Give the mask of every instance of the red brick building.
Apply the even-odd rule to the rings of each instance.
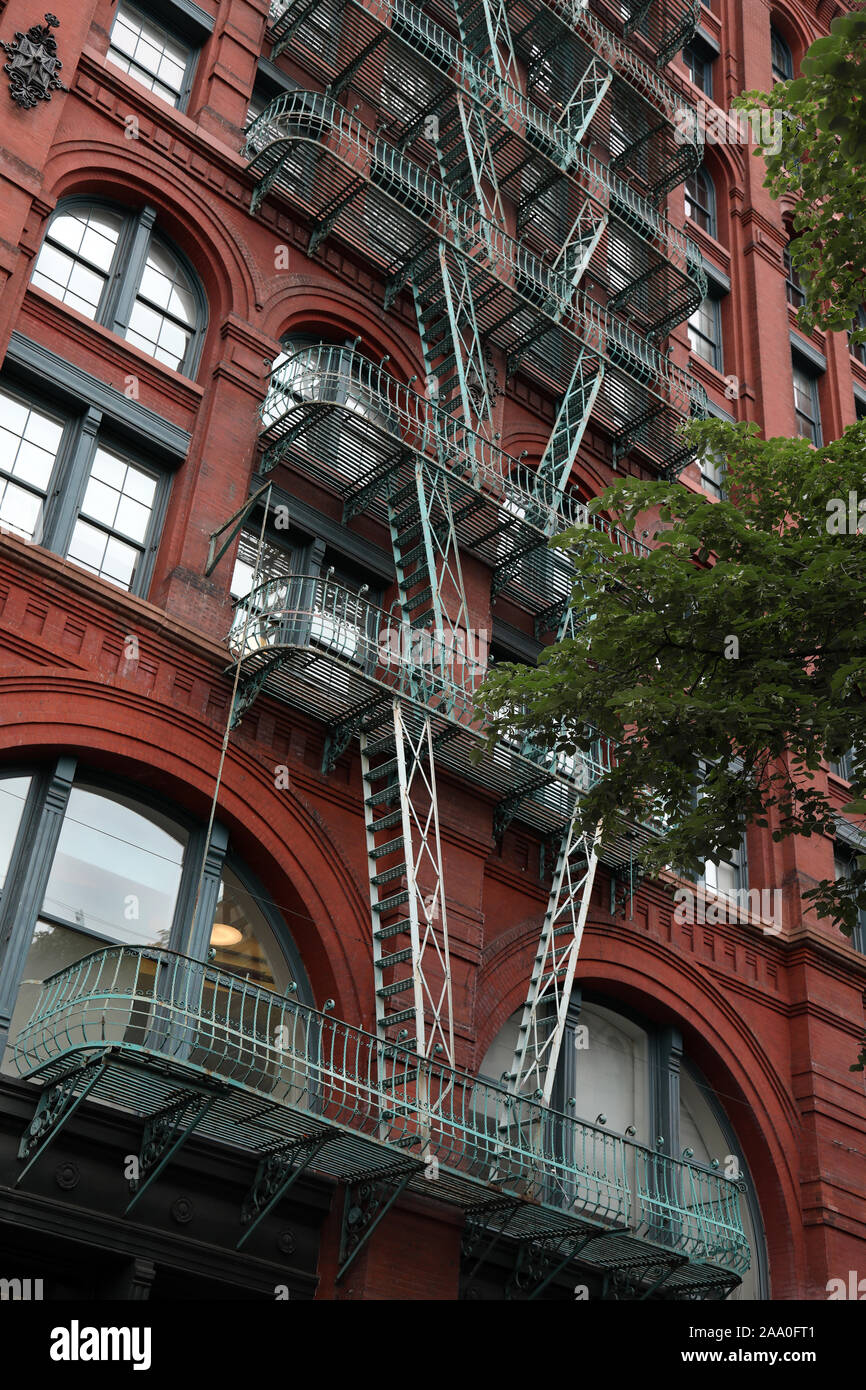
[[[543,560],[544,516],[561,518],[626,471],[720,494],[720,470],[679,456],[674,429],[691,408],[758,422],[766,433],[833,439],[866,408],[866,356],[851,354],[845,333],[801,335],[785,219],[747,145],[712,136],[735,95],[787,76],[843,5],[789,2],[463,5],[337,0],[66,0],[27,48],[15,36],[45,22],[28,0],[0,0],[3,201],[0,205],[0,799],[0,1023],[20,1052],[3,1060],[0,1276],[44,1279],[47,1297],[276,1297],[380,1299],[689,1297],[826,1298],[829,1280],[866,1270],[866,1092],[850,1068],[862,1034],[866,938],[850,942],[802,907],[800,891],[848,863],[859,833],[840,818],[838,838],[782,843],[750,828],[737,863],[707,867],[706,888],[781,891],[782,921],[675,921],[669,891],[645,881],[632,893],[627,850],[599,862],[549,1088],[555,1154],[540,1180],[524,1169],[549,1121],[509,1075],[578,771],[508,747],[474,765],[466,692],[490,658],[533,660],[562,620],[562,575]],[[437,641],[412,669],[376,654],[383,626],[423,633],[424,605],[472,647],[444,670]],[[417,782],[437,776],[415,801],[417,866],[383,834],[407,829],[382,783],[398,746]],[[272,1057],[274,1021],[304,1033],[303,1075]],[[418,1117],[422,1083],[440,1088],[434,1142]],[[338,1040],[355,1048],[351,1084],[334,1091]],[[360,1080],[378,1038],[379,1090],[358,1103]],[[425,1065],[405,1063],[419,1009],[426,1031]],[[403,999],[423,951],[426,1004]],[[409,897],[415,929],[380,929]],[[825,773],[840,808],[848,797],[843,766]],[[309,1039],[332,1042],[327,1078]],[[406,741],[386,732],[396,695]],[[43,93],[56,45],[61,86]]]

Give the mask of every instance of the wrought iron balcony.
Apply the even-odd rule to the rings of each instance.
[[[42,1083],[41,1097],[18,1154],[30,1168],[85,1098],[107,1103],[145,1121],[135,1203],[192,1132],[259,1159],[259,1169],[241,1214],[242,1243],[305,1165],[341,1182],[380,1181],[395,1195],[406,1188],[464,1211],[468,1221],[525,1241],[552,1237],[571,1242],[581,1261],[606,1276],[625,1270],[646,1290],[661,1286],[666,1297],[720,1297],[738,1284],[751,1259],[740,1212],[741,1186],[712,1171],[650,1151],[616,1134],[510,1094],[507,1090],[430,1060],[230,973],[159,948],[115,946],[95,952],[46,979],[33,1014],[14,1042],[14,1059],[20,1074]]]
[[[656,199],[683,180],[702,158],[703,133],[685,94],[678,91],[649,63],[591,13],[583,0],[576,4],[568,0],[518,0],[506,7],[517,54],[526,65],[532,86],[534,73],[540,93],[565,106],[570,100],[574,91],[546,90],[544,56],[555,48],[568,50],[576,56],[575,71],[582,71],[593,56],[609,66],[618,83],[618,104],[629,108],[645,127],[654,126],[654,135],[663,134],[659,163],[669,165],[650,186]],[[339,8],[330,15],[326,8],[333,0],[272,0],[270,15],[275,57],[287,47],[293,36],[309,19],[310,25],[304,49],[305,58],[322,55],[329,47],[327,36],[339,34]],[[454,26],[454,8],[443,0],[428,0],[423,9],[441,21],[436,27],[446,33]],[[359,7],[375,15],[383,0],[355,0]],[[350,76],[354,80],[364,45],[353,45],[354,60]],[[408,19],[411,7],[407,5],[391,12],[397,18]],[[420,20],[411,20],[417,30],[428,33],[423,13]],[[471,54],[470,63],[484,62],[483,54]],[[658,127],[658,117],[662,117],[662,133]],[[374,102],[379,106],[381,91]],[[380,15],[384,23],[387,10]]]
[[[605,284],[610,278],[608,263],[615,240],[618,262],[610,289],[649,333],[663,334],[671,324],[683,321],[706,295],[706,283],[698,247],[665,219],[653,202],[588,154],[580,140],[595,107],[590,95],[557,116],[537,105],[410,0],[353,0],[356,8],[349,46],[320,43],[322,33],[336,33],[345,8],[340,0],[288,0],[276,26],[296,60],[320,79],[333,96],[347,84],[381,112],[391,143],[414,150],[423,164],[442,157],[450,144],[449,125],[461,131],[455,104],[458,96],[480,104],[490,125],[489,153],[501,190],[518,208],[518,228],[549,262],[561,258],[563,237],[560,210],[576,197],[589,197],[587,216],[599,222],[611,218],[612,236],[599,244],[590,261],[593,277]],[[384,81],[382,48],[386,48]]]
[[[358,352],[324,343],[300,349],[275,369],[261,412],[262,473],[282,462],[329,488],[343,499],[345,522],[362,511],[387,522],[389,497],[403,492],[412,476],[419,457],[448,474],[456,534],[462,547],[477,554],[493,569],[493,587],[537,616],[568,601],[572,593],[574,571],[567,556],[548,550],[547,539],[572,527],[586,527],[588,545],[594,535],[603,535],[629,554],[647,553],[647,546],[595,514],[570,490],[563,493],[547,479],[405,385]]]
[[[237,601],[228,646],[241,665],[242,685],[235,711],[236,722],[261,690],[329,725],[322,770],[328,771],[345,747],[363,730],[373,742],[389,734],[394,698],[408,706],[403,718],[409,723],[431,716],[437,766],[475,784],[502,801],[520,800],[520,819],[543,835],[557,834],[570,821],[576,797],[594,783],[612,763],[615,748],[609,739],[596,738],[589,752],[570,758],[548,751],[528,751],[522,743],[501,742],[487,750],[474,697],[486,672],[487,655],[472,652],[470,638],[450,640],[447,634],[413,627],[404,620],[396,602],[387,610],[368,601],[363,592],[352,591],[329,580],[298,574],[269,579]],[[636,835],[647,838],[651,831],[625,831],[605,848],[602,859],[613,866],[628,863]]]
[[[634,35],[655,51],[657,64],[663,67],[693,36],[698,23],[701,0],[624,0],[590,0],[590,7],[615,31],[627,37]]]
[[[506,354],[509,373],[520,368],[556,395],[566,393],[577,365],[588,353],[605,362],[605,377],[595,408],[613,434],[618,457],[638,441],[662,472],[672,472],[690,456],[677,428],[685,417],[705,410],[706,394],[698,382],[610,311],[569,286],[565,275],[557,274],[430,174],[365,127],[354,115],[318,93],[294,92],[279,96],[249,128],[246,153],[251,171],[260,181],[253,198],[256,207],[273,186],[310,217],[315,226],[313,241],[335,230],[390,278],[389,301],[410,281],[430,296],[442,282],[437,250],[440,240],[450,258],[461,258],[477,287],[474,307],[482,335]]]

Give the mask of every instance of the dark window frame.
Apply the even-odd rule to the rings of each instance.
[[[713,67],[717,54],[696,34],[684,47],[682,51],[683,61],[688,70],[692,83],[711,100],[713,99]]]
[[[792,372],[798,373],[809,381],[813,415],[809,416],[797,405],[796,382],[793,383],[795,413],[798,425],[798,437],[810,439],[816,448],[823,447],[823,436],[821,416],[819,383],[821,374],[807,359],[799,354],[795,350],[792,354]],[[810,425],[810,434],[801,433],[799,425],[801,421]]]
[[[709,337],[694,325],[690,316],[687,322],[687,332],[689,336],[691,353],[707,363],[720,373],[724,371],[724,349],[722,329],[722,296],[710,281],[706,295],[698,309],[710,306],[713,323],[714,337]],[[708,344],[711,354],[708,358],[691,343],[692,333],[702,342]]]
[[[791,48],[784,37],[774,24],[770,27],[771,65],[774,84],[793,79],[794,75],[794,63]]]
[[[107,328],[125,342],[130,319],[139,293],[151,243],[162,248],[175,258],[188,278],[196,309],[196,319],[184,357],[177,368],[170,367],[142,348],[138,349],[159,367],[174,371],[190,380],[196,379],[208,325],[208,301],[199,277],[189,259],[175,243],[156,229],[157,210],[147,203],[136,210],[97,196],[74,195],[60,201],[47,221],[39,250],[50,240],[51,225],[59,215],[96,207],[122,216],[124,220],[98,305],[92,321]],[[68,307],[48,290],[42,290],[63,307]],[[38,252],[32,267],[36,270],[39,256]]]
[[[797,309],[803,306],[806,301],[806,295],[799,276],[791,257],[790,247],[786,247],[783,252],[783,261],[785,270],[786,294],[788,304]]]
[[[702,164],[688,176],[685,185],[686,217],[714,239],[718,241],[717,201],[714,180]],[[694,184],[694,194],[690,189],[690,184]]]

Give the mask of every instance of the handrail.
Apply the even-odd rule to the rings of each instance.
[[[363,425],[431,459],[464,484],[486,494],[507,513],[546,538],[566,529],[583,526],[605,535],[627,553],[649,554],[649,547],[604,518],[591,512],[572,489],[563,493],[552,482],[398,380],[357,350],[325,343],[301,349],[282,360],[271,376],[268,393],[260,409],[263,442],[276,441],[294,414],[299,414],[313,401],[344,409],[351,416],[361,407]]]
[[[369,130],[356,116],[320,93],[296,91],[279,95],[248,129],[244,156],[251,162],[273,143],[296,140],[308,141],[344,164],[415,217],[428,232],[439,224],[438,234],[455,244],[464,238],[467,244],[456,248],[471,258],[473,267],[502,282],[503,272],[512,277],[513,292],[565,332],[577,337],[577,347],[585,346],[628,373],[633,371],[646,389],[652,389],[674,409],[687,416],[693,399],[706,395],[697,380],[612,313],[566,282],[569,277],[548,271],[541,261],[469,204],[446,189],[445,185]],[[517,279],[535,288],[532,296],[516,287]],[[574,320],[575,330],[566,329],[560,320],[567,315]],[[332,137],[334,143],[322,144],[322,136]],[[550,313],[552,300],[558,312]],[[647,383],[645,373],[655,380]]]
[[[314,1116],[319,1124],[366,1136],[387,1152],[406,1155],[421,1145],[424,1159],[454,1174],[470,1176],[498,1195],[506,1192],[564,1214],[589,1216],[705,1263],[740,1272],[749,1267],[749,1252],[740,1213],[740,1185],[716,1173],[653,1152],[623,1136],[508,1092],[505,1088],[417,1054],[222,969],[162,948],[116,945],[98,950],[45,979],[32,1015],[15,1039],[13,1057],[20,1074],[29,1075],[113,1052],[184,1073],[206,1074],[210,1086],[223,1084],[269,1097],[273,1105]]]
[[[237,600],[227,643],[236,661],[245,662],[281,650],[301,649],[319,654],[336,667],[350,668],[371,682],[482,737],[482,717],[473,699],[487,671],[487,654],[480,660],[473,652],[470,634],[414,627],[404,619],[396,602],[387,610],[330,579],[303,574],[288,574],[266,579]],[[573,794],[589,790],[615,762],[615,742],[596,734],[589,750],[567,757],[550,749],[539,750],[520,744],[520,755],[569,787]]]

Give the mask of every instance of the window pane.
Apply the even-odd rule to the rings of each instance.
[[[7,777],[0,780],[0,890],[5,884],[5,880],[31,781],[30,777]]]
[[[117,942],[168,945],[188,835],[167,817],[139,806],[127,795],[74,787],[71,793],[45,897],[43,912]]]
[[[91,318],[96,316],[110,269],[113,262],[123,222],[121,214],[97,206],[59,213],[52,219],[33,271],[31,282]]]
[[[242,975],[254,983],[283,993],[290,982],[290,975],[284,954],[265,915],[235,873],[226,866],[223,873],[211,937],[211,947],[215,950],[214,964],[223,969]]]
[[[30,539],[37,537],[43,502],[55,464],[64,428],[62,421],[19,400],[4,391],[0,391],[0,522]]]
[[[108,59],[143,85],[175,106],[179,104],[191,51],[160,26],[147,19],[122,2],[118,7],[108,53]]]

